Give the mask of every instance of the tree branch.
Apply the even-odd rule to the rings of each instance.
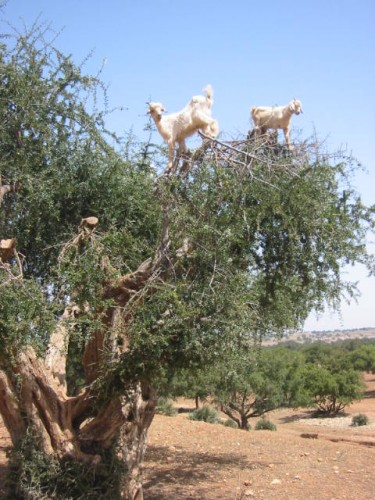
[[[23,269],[21,261],[18,253],[16,249],[16,241],[15,237],[10,239],[6,239],[0,240],[0,269],[3,269],[8,276],[8,280],[2,282],[0,286],[4,286],[13,281],[22,280],[23,276]],[[16,262],[18,270],[18,275],[14,274],[11,264],[9,263],[13,258]]]
[[[173,265],[169,259],[169,206],[163,206],[163,220],[159,244],[153,259],[151,257],[141,263],[137,270],[115,279],[106,284],[104,288],[103,299],[113,299],[114,303],[106,312],[103,321],[105,327],[110,327],[111,335],[106,334],[105,329],[96,331],[86,346],[83,357],[86,382],[91,384],[99,375],[105,351],[112,357],[119,353],[126,352],[129,342],[126,334],[127,322],[133,311],[143,299],[146,294],[153,293],[156,289],[156,284],[161,282],[165,273]]]
[[[73,304],[66,307],[66,308],[50,338],[49,344],[46,352],[45,365],[51,372],[55,380],[61,387],[65,393],[67,388],[66,381],[66,359],[67,355],[70,332],[74,325],[70,322],[73,318],[77,317],[80,311],[78,307]]]
[[[49,374],[42,359],[38,358],[34,350],[29,347],[18,354],[18,363],[15,370],[21,378],[21,391],[22,409],[28,419],[39,432],[41,449],[48,454],[58,456],[59,458],[70,457],[83,462],[98,463],[100,457],[82,452],[72,425],[72,405],[62,388],[60,383],[57,383],[55,378]]]
[[[19,181],[16,181],[9,184],[2,184],[2,179],[0,174],[0,206],[2,205],[3,199],[5,195],[9,193],[18,191],[20,189],[21,185]]]
[[[8,375],[2,370],[0,370],[0,411],[5,425],[11,437],[13,444],[17,443],[19,439],[23,436],[26,429],[25,421],[22,417],[20,408],[16,396],[16,391],[14,386]]]

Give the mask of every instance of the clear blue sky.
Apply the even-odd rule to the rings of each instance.
[[[146,121],[146,101],[162,101],[168,111],[177,111],[208,82],[212,84],[215,94],[213,116],[218,119],[224,137],[229,138],[244,134],[251,128],[249,110],[252,105],[281,105],[296,97],[302,101],[305,114],[293,117],[293,136],[306,138],[316,132],[331,150],[345,147],[359,159],[368,172],[356,175],[355,186],[367,204],[375,204],[375,145],[374,126],[375,102],[375,0],[321,0],[309,1],[293,0],[275,1],[234,0],[230,2],[216,0],[131,0],[8,0],[1,17],[18,27],[22,18],[28,27],[41,15],[41,20],[50,22],[56,31],[64,29],[54,44],[79,64],[94,48],[94,53],[84,66],[88,73],[95,73],[105,58],[106,64],[101,78],[108,84],[110,106],[124,106],[126,110],[114,113],[107,123],[117,133],[124,134],[132,128],[135,135],[141,138]],[[354,328],[375,325],[375,304],[373,298],[375,278],[367,278],[363,268],[347,269],[348,277],[359,284],[362,295],[358,304],[343,305],[341,319],[336,315],[325,315],[318,322],[313,314],[306,324],[306,329]],[[162,142],[156,132],[153,140]]]

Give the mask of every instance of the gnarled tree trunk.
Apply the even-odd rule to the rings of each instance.
[[[164,278],[168,266],[166,257],[169,245],[168,236],[168,212],[166,209],[160,245],[153,259],[149,258],[139,266],[136,271],[110,281],[103,286],[104,299],[113,299],[102,320],[103,329],[98,329],[87,343],[83,357],[86,382],[86,388],[74,397],[68,395],[66,370],[69,340],[75,326],[76,319],[81,312],[77,306],[71,304],[65,309],[52,334],[44,357],[40,357],[31,346],[15,353],[13,363],[0,372],[0,411],[15,446],[20,442],[31,427],[37,437],[36,443],[40,451],[59,460],[75,460],[96,468],[101,460],[101,451],[116,448],[116,458],[124,464],[119,497],[127,499],[142,499],[141,463],[145,452],[147,433],[155,412],[156,394],[151,385],[145,382],[134,382],[124,389],[122,394],[103,401],[93,389],[93,384],[103,373],[104,353],[114,361],[125,356],[129,349],[129,339],[126,334],[130,314],[126,306],[132,300],[132,306],[142,294],[153,293],[155,282]],[[81,244],[84,238],[92,236],[92,228],[84,227],[74,241]]]

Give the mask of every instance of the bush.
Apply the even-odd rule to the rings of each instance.
[[[255,430],[265,430],[276,431],[277,428],[275,424],[274,424],[270,421],[264,418],[263,418],[259,420],[258,421],[255,426]]]
[[[175,416],[177,413],[176,409],[173,406],[173,402],[169,399],[162,397],[158,399],[158,402],[156,408],[156,413],[159,414],[166,416]]]
[[[362,414],[358,414],[358,415],[353,416],[352,421],[352,426],[361,426],[368,425],[369,423],[369,419],[366,415]]]
[[[318,413],[327,416],[332,416],[336,415],[357,400],[361,399],[363,395],[364,384],[360,373],[349,368],[341,369],[338,371],[332,370],[328,367],[315,365],[308,362],[299,374],[301,390],[299,397],[296,401],[296,406],[316,406]]]
[[[214,409],[208,406],[202,406],[204,407],[194,410],[194,411],[189,417],[189,419],[197,421],[203,421],[209,423],[219,423],[220,421],[218,414],[218,412]]]
[[[234,420],[230,419],[225,420],[221,421],[222,425],[233,428],[237,429],[239,428],[237,424]]]
[[[113,449],[109,450],[102,454],[100,467],[94,468],[90,465],[69,460],[60,460],[54,459],[36,450],[33,445],[33,433],[31,429],[18,446],[11,450],[9,457],[9,468],[6,483],[8,495],[1,498],[16,499],[26,499],[30,500],[53,499],[57,500],[76,499],[95,500],[99,498],[103,500],[111,500],[119,498],[118,493],[120,489],[122,470],[122,465],[116,457]]]

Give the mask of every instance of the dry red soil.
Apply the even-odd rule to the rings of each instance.
[[[278,426],[276,432],[251,430],[247,432],[218,425],[188,420],[186,413],[181,413],[174,417],[156,416],[149,432],[149,443],[144,466],[144,500],[216,499],[231,500],[243,499],[312,500],[338,499],[363,500],[373,500],[375,496],[375,375],[366,375],[367,391],[364,399],[352,405],[343,416],[332,419],[313,419],[308,410],[278,410],[269,414],[269,419]],[[10,444],[9,436],[1,422],[0,427],[0,499],[7,464],[6,451]],[[361,427],[351,427],[352,416],[361,413],[366,414],[370,420],[370,425]],[[178,401],[176,407],[193,408],[192,401]],[[255,421],[250,424],[254,429]]]
[[[366,375],[367,391],[364,399],[348,408],[345,416],[328,419],[313,419],[308,410],[278,410],[269,414],[269,419],[278,426],[276,432],[251,430],[247,432],[218,425],[191,421],[184,412],[175,417],[156,416],[149,432],[149,442],[144,471],[145,500],[216,499],[230,500],[234,499],[321,500],[345,499],[356,500],[375,500],[375,375]],[[351,427],[352,416],[360,413],[366,414],[370,421],[370,425],[361,427]],[[250,422],[253,429],[256,422]]]

